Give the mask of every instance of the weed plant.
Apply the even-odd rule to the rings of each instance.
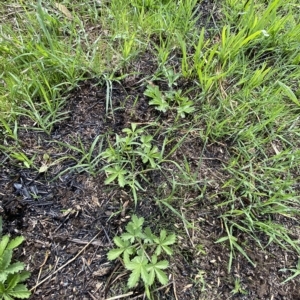
[[[20,236],[10,240],[10,235],[2,235],[2,218],[0,215],[0,299],[8,300],[16,298],[23,299],[27,299],[30,297],[31,293],[23,283],[30,276],[30,272],[24,270],[25,266],[24,263],[18,262],[12,263],[13,250],[19,246],[24,240],[24,238]]]

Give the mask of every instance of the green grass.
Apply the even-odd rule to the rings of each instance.
[[[44,5],[39,1],[12,1],[0,4],[0,14],[13,10],[13,17],[7,14],[7,22],[0,24],[0,123],[4,142],[0,149],[11,159],[17,159],[15,153],[20,153],[18,133],[20,116],[26,116],[32,120],[32,129],[50,134],[54,124],[64,119],[67,115],[63,108],[69,91],[83,79],[97,77],[107,83],[106,112],[111,113],[114,109],[110,93],[111,83],[127,76],[130,64],[138,61],[146,51],[153,54],[157,61],[158,70],[142,83],[146,86],[149,79],[168,85],[168,91],[151,90],[151,85],[145,93],[157,108],[170,109],[173,123],[153,123],[151,137],[158,145],[160,158],[149,166],[169,179],[162,186],[158,186],[155,198],[163,211],[167,209],[181,217],[185,225],[189,223],[175,204],[183,203],[184,193],[196,191],[201,195],[197,201],[221,199],[216,205],[221,212],[219,216],[225,230],[224,235],[215,242],[226,243],[230,253],[229,272],[236,253],[241,253],[253,264],[245,248],[238,239],[238,232],[244,232],[262,248],[271,243],[277,243],[285,249],[300,252],[300,243],[291,238],[286,227],[280,223],[280,218],[290,218],[299,221],[299,191],[298,187],[300,155],[299,145],[300,77],[300,17],[298,0],[246,1],[226,0],[217,2],[222,15],[210,35],[214,36],[208,40],[206,33],[211,29],[199,28],[194,8],[198,1],[148,1],[148,7],[141,6],[142,1],[61,1],[68,9],[71,16],[56,8],[53,0]],[[206,190],[213,178],[198,178],[198,173],[205,157],[200,153],[196,168],[192,168],[188,162],[189,154],[181,152],[186,142],[195,137],[205,146],[213,143],[226,144],[230,156],[228,161],[222,165],[222,172],[227,175],[218,179],[218,189],[214,191]],[[132,187],[136,203],[140,200],[139,191],[143,189],[137,179],[134,161],[136,155],[145,158],[146,148],[133,148],[140,142],[136,136],[132,146],[122,145],[118,174],[105,182],[112,183],[114,178],[120,179],[115,188],[122,188],[125,184],[126,167],[130,165],[130,177],[127,182]],[[108,156],[93,156],[93,151],[101,138],[97,137],[89,150],[79,143],[69,148],[81,156],[74,168],[82,168],[93,175],[105,174],[105,169],[97,168]],[[179,81],[189,82],[189,89],[176,96],[173,91],[179,91]],[[110,145],[112,151],[120,151],[118,142]],[[268,237],[267,244],[261,241],[262,234]],[[144,136],[149,131],[147,127],[141,127]],[[177,161],[174,157],[182,153],[182,159]],[[102,138],[109,142],[109,135]],[[175,169],[179,176],[172,176]]]

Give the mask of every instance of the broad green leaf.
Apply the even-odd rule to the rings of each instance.
[[[155,253],[158,257],[161,253],[162,249],[161,245],[158,245],[155,251]]]
[[[3,299],[6,300],[12,300],[14,299],[7,294],[3,294]]]
[[[149,285],[150,275],[146,267],[147,266],[142,266],[141,269],[141,277],[143,281],[146,284],[144,285]]]
[[[116,236],[117,237],[113,237],[115,238],[113,239],[115,244],[117,244],[115,245],[121,248],[125,246],[127,244],[125,243],[124,242],[120,237]]]
[[[160,235],[160,241],[161,241],[165,240],[166,236],[167,235],[166,230],[161,230]]]
[[[167,253],[165,254],[172,255],[173,253],[173,252],[171,248],[169,246],[165,245],[161,245],[162,249]]]
[[[13,290],[20,281],[20,277],[19,274],[15,274],[13,275],[8,277],[7,281],[8,285],[7,287],[7,291],[9,291]]]
[[[3,254],[4,250],[5,250],[7,245],[9,242],[9,237],[8,235],[4,235],[1,240],[0,245],[0,258]]]
[[[170,245],[174,244],[176,240],[176,235],[174,234],[170,234],[172,235],[169,235],[164,239],[162,244],[165,245]]]
[[[114,173],[110,175],[106,178],[105,183],[107,185],[113,181],[118,177],[118,174],[116,173]]]
[[[126,181],[124,176],[121,172],[118,177],[118,183],[120,187],[124,187],[126,185]]]
[[[150,286],[154,283],[155,277],[155,272],[154,268],[150,268],[150,271],[148,268],[149,276],[148,281],[148,285]]]
[[[161,260],[163,261],[154,262],[156,263],[152,265],[156,268],[163,269],[164,269],[168,268],[169,264],[167,260]]]
[[[25,264],[21,262],[16,262],[12,264],[11,264],[7,267],[5,271],[9,274],[13,274],[18,272],[24,270],[25,266]]]
[[[23,271],[19,273],[20,278],[19,282],[22,282],[29,278],[31,274],[29,271]]]
[[[13,239],[8,243],[7,248],[8,249],[12,249],[10,250],[17,248],[25,239],[24,237],[20,236],[18,237],[17,237]]]
[[[128,283],[127,284],[129,288],[133,288],[137,283],[140,277],[140,269],[134,269],[131,274],[128,280]]]
[[[4,283],[0,282],[0,295],[4,293],[5,292],[5,288]]]
[[[124,251],[124,249],[116,248],[118,249],[113,249],[108,252],[107,257],[108,260],[114,260],[119,257],[120,257],[120,256]]]
[[[3,252],[0,262],[0,270],[4,270],[10,265],[12,256],[12,250],[8,249],[7,249]]]
[[[1,270],[0,271],[0,283],[4,283],[6,280],[8,276],[8,275],[5,271]]]
[[[157,249],[156,247],[155,253],[156,255],[160,255],[162,250],[163,250],[169,255],[171,255],[173,253],[170,247],[167,246],[170,245],[174,244],[176,240],[176,236],[175,234],[171,234],[167,236],[167,232],[164,230],[163,229],[160,233],[160,237],[158,239],[157,236],[154,240],[155,243],[158,244]]]
[[[132,216],[132,221],[135,226],[135,228],[138,228],[142,226],[144,222],[144,218],[143,217],[139,218],[135,215]]]
[[[155,273],[158,280],[162,285],[166,285],[168,282],[168,278],[164,271],[163,271],[160,269],[155,269]]]
[[[30,297],[31,293],[24,284],[18,284],[14,289],[14,290],[9,292],[9,295],[17,298],[24,299],[28,299]]]
[[[154,235],[149,227],[146,227],[144,231],[144,241],[145,245],[147,243],[153,243],[153,239],[155,238],[155,235]]]

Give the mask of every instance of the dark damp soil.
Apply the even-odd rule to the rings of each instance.
[[[295,266],[297,259],[296,255],[273,245],[262,251],[246,236],[240,235],[248,254],[255,264],[255,268],[243,257],[236,255],[231,272],[227,272],[229,250],[222,244],[213,243],[225,234],[223,225],[219,217],[221,210],[215,207],[224,199],[218,196],[219,184],[226,176],[221,167],[229,159],[230,149],[225,143],[205,145],[193,131],[185,137],[184,142],[172,155],[172,159],[180,164],[186,158],[193,170],[199,168],[199,179],[208,182],[206,192],[201,194],[201,184],[193,189],[178,188],[171,203],[195,228],[187,228],[180,219],[157,200],[168,196],[172,187],[167,179],[173,172],[172,165],[167,166],[165,175],[153,170],[136,208],[130,190],[104,185],[105,175],[101,172],[94,176],[83,170],[73,170],[74,159],[58,160],[67,155],[80,158],[79,154],[58,142],[78,147],[80,143],[87,148],[99,134],[119,134],[133,122],[141,124],[159,123],[165,135],[173,116],[160,114],[149,105],[143,93],[147,82],[135,84],[137,78],[127,78],[119,82],[112,82],[111,96],[113,111],[106,111],[107,85],[104,80],[94,79],[83,82],[69,95],[65,108],[69,117],[55,126],[50,136],[35,130],[22,129],[19,134],[22,151],[29,157],[35,156],[35,165],[49,164],[48,171],[41,173],[34,169],[28,169],[16,161],[10,161],[3,154],[0,178],[2,214],[4,218],[4,230],[14,236],[23,235],[27,240],[16,254],[16,258],[25,262],[32,274],[27,286],[34,289],[31,299],[106,299],[111,297],[132,299],[143,298],[143,289],[139,285],[130,296],[126,284],[128,274],[119,262],[107,261],[107,252],[112,246],[113,237],[122,232],[132,213],[142,216],[154,232],[164,227],[170,231],[176,231],[178,237],[174,255],[171,259],[169,268],[170,284],[154,291],[154,299],[299,299],[300,282],[295,280],[285,285],[280,284],[287,276],[278,269]],[[142,68],[149,70],[156,68],[150,55],[140,58]],[[180,140],[186,133],[188,127],[187,123],[176,131],[176,141]],[[23,128],[34,127],[30,120],[22,119]],[[241,288],[234,293],[235,283],[239,279]],[[138,105],[132,105],[138,96]],[[199,154],[203,156],[199,167]],[[96,168],[102,169],[101,161]],[[153,129],[149,126],[149,132],[153,133]],[[289,228],[295,224],[286,224]],[[155,139],[160,142],[161,136]]]
[[[14,236],[23,235],[27,241],[15,252],[15,258],[25,262],[32,274],[27,284],[32,291],[31,299],[142,299],[144,295],[142,285],[132,290],[126,288],[128,274],[119,261],[109,262],[106,254],[112,247],[112,237],[121,233],[133,213],[145,218],[145,222],[156,234],[162,227],[177,234],[175,253],[170,260],[169,285],[153,287],[153,299],[175,299],[180,300],[205,299],[300,299],[300,284],[297,278],[284,285],[280,283],[292,274],[280,272],[281,268],[293,268],[297,262],[297,255],[272,244],[262,251],[247,235],[238,235],[251,259],[256,264],[255,268],[242,256],[236,254],[230,274],[227,270],[230,251],[225,245],[214,242],[226,234],[220,217],[222,210],[217,205],[225,200],[220,195],[221,184],[228,175],[222,170],[230,156],[230,146],[226,142],[215,144],[203,143],[196,131],[188,131],[192,117],[177,125],[177,132],[169,131],[170,125],[175,122],[173,113],[160,113],[151,106],[144,94],[147,84],[158,67],[151,53],[145,53],[129,66],[128,74],[133,74],[119,81],[110,82],[95,78],[79,83],[78,87],[68,95],[65,107],[67,118],[55,125],[50,135],[41,132],[32,121],[22,118],[21,123],[19,149],[29,157],[35,156],[34,165],[39,166],[46,165],[48,170],[39,173],[38,169],[24,167],[21,162],[9,160],[3,152],[0,158],[2,166],[0,173],[0,207],[4,222],[4,232]],[[66,145],[88,149],[98,135],[113,139],[116,134],[122,134],[122,129],[130,127],[133,122],[141,126],[149,125],[148,133],[154,135],[156,143],[160,148],[166,135],[171,142],[166,146],[166,153],[170,152],[176,143],[183,141],[169,158],[181,165],[184,160],[188,162],[193,174],[197,169],[199,182],[193,189],[180,186],[172,190],[172,179],[178,179],[173,165],[166,163],[164,167],[165,172],[151,171],[148,175],[136,207],[130,189],[122,189],[115,185],[104,185],[105,173],[96,171],[103,167],[104,162],[100,160],[94,168],[95,174],[90,174],[84,166],[74,169],[77,160],[81,160],[82,154]],[[203,17],[199,26],[215,26],[216,20],[207,17],[214,8],[210,1],[203,1],[197,10]],[[170,198],[170,204],[194,226],[190,229],[181,219],[158,200]],[[296,228],[297,224],[283,218],[280,222],[290,228]],[[155,81],[149,83],[159,85],[162,90],[167,89],[167,83]],[[188,90],[191,83],[182,81],[180,89]],[[91,156],[96,157],[100,148],[95,148]],[[261,236],[262,244],[267,244],[267,237]],[[13,144],[13,141],[5,140],[0,142]],[[234,287],[239,280],[240,290]],[[102,148],[108,146],[105,139]],[[176,55],[173,66],[176,70]]]

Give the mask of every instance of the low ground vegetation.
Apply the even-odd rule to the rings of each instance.
[[[6,251],[15,255],[32,274],[27,283],[31,293],[30,299],[136,299],[140,297],[155,299],[297,299],[299,295],[300,218],[299,185],[300,35],[299,3],[295,0],[249,1],[226,0],[220,1],[179,0],[41,1],[10,0],[0,3],[1,18],[0,33],[0,179],[0,203],[4,234],[0,243],[0,257]],[[6,271],[0,270],[1,293],[8,278],[13,290],[29,276],[28,270],[15,276]],[[27,241],[20,246],[21,238],[15,238],[16,244],[4,251],[10,235],[16,237],[22,235]],[[30,296],[22,283],[20,293],[7,293],[7,297]],[[1,257],[0,267],[8,264]]]

